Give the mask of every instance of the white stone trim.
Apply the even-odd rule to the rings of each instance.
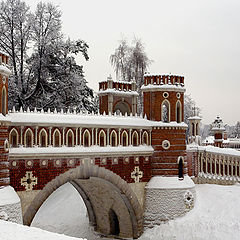
[[[26,148],[27,144],[27,135],[29,131],[31,135],[31,147],[33,147],[33,144],[34,136],[33,132],[31,128],[27,128],[27,129],[24,134],[24,145]]]
[[[68,129],[67,133],[66,134],[66,146],[70,145],[69,144],[68,139],[70,133],[72,136],[72,146],[74,146],[74,134],[72,129]]]
[[[61,133],[59,129],[57,128],[56,128],[53,133],[53,146],[55,147],[56,146],[55,139],[55,134],[58,133],[59,135],[59,146],[61,146]]]
[[[105,148],[106,144],[106,135],[104,131],[105,130],[101,130],[99,133],[98,138],[98,145],[101,146],[100,144],[101,142],[100,143],[101,139],[101,135],[103,135],[104,139],[103,145]]]
[[[16,144],[18,147],[19,143],[19,134],[17,130],[15,129],[17,128],[12,128],[9,134],[10,144],[11,146],[12,144],[12,133],[15,132],[16,134]]]
[[[91,146],[91,135],[88,129],[84,129],[86,130],[83,132],[83,139],[82,143],[83,141],[83,146],[88,145],[88,147]],[[88,144],[85,143],[85,134],[88,134]]]
[[[119,144],[118,143],[117,132],[114,130],[112,130],[110,134],[110,144],[111,146],[115,147]],[[115,145],[113,146],[112,143],[112,136],[115,135]]]

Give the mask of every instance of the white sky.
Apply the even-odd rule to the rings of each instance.
[[[147,55],[155,62],[149,67],[149,72],[162,74],[163,73],[181,74],[185,76],[186,88],[202,111],[203,123],[211,123],[217,115],[221,116],[224,122],[233,125],[240,120],[240,109],[238,105],[240,101],[240,68],[239,64],[240,56],[240,0],[203,0],[199,1],[191,0],[172,0],[166,1],[156,0],[52,0],[50,1],[58,5],[62,12],[63,31],[66,36],[75,39],[84,39],[89,45],[89,55],[90,59],[87,63],[79,56],[79,63],[84,64],[85,75],[90,87],[97,91],[99,81],[105,80],[110,73],[115,77],[114,71],[109,62],[109,57],[114,51],[123,35],[130,41],[135,36],[142,39],[145,44]],[[27,0],[26,2],[34,8],[39,1]]]

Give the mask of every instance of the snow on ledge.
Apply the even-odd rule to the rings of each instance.
[[[186,90],[183,86],[179,85],[174,85],[166,84],[160,85],[148,84],[147,86],[143,85],[141,88],[141,90],[146,91],[156,90],[163,91],[174,91],[185,92]]]
[[[10,186],[5,186],[7,187],[0,188],[0,206],[2,206],[12,204],[19,203],[20,201],[20,199],[14,189]],[[0,239],[2,239],[1,237]]]
[[[192,180],[189,176],[184,176],[184,179],[180,181],[178,177],[169,177],[157,176],[153,176],[146,186],[146,188],[159,189],[185,189],[194,188],[195,186],[194,182]]]
[[[3,72],[1,73],[5,74],[9,76],[11,73],[11,71],[5,66],[4,65],[0,65],[0,73]]]
[[[1,228],[0,235],[0,239],[5,240],[34,240],[44,240],[42,239],[51,240],[87,240],[84,238],[80,238],[70,237],[63,234],[59,234],[50,232],[37,228],[34,227],[30,227],[14,223],[1,220],[0,221],[0,230]]]
[[[145,145],[141,145],[139,146],[127,146],[125,147],[121,146],[115,147],[109,146],[105,147],[95,146],[86,147],[82,146],[68,147],[65,146],[61,147],[36,147],[28,148],[24,147],[14,148],[10,148],[10,153],[9,151],[10,156],[30,156],[35,155],[39,156],[53,155],[53,154],[65,156],[74,156],[78,155],[85,156],[96,156],[111,155],[150,155],[153,153],[154,149],[150,146]]]
[[[108,89],[106,90],[100,90],[98,91],[98,95],[102,95],[104,94],[111,93],[115,95],[126,96],[136,96],[140,95],[135,91],[133,91],[127,90],[129,91],[120,90],[112,89]]]

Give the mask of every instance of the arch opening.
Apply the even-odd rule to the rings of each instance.
[[[131,111],[130,112],[130,108],[126,102],[122,101],[121,101],[117,103],[114,108],[114,112],[121,112],[122,115],[126,115],[124,114],[127,113],[129,115]]]
[[[2,89],[2,114],[5,116],[7,112],[7,108],[6,103],[7,102],[6,95],[6,90],[5,85]]]
[[[10,146],[13,147],[17,147],[18,145],[18,133],[16,129],[15,128],[11,130],[10,133]]]
[[[183,180],[184,179],[183,170],[183,159],[184,158],[180,157],[178,163],[178,176],[179,180]]]
[[[112,235],[119,236],[120,230],[119,221],[117,216],[114,210],[110,209],[109,211],[109,215],[110,229],[110,235]]]
[[[61,145],[61,134],[59,130],[57,129],[56,128],[53,134],[53,143],[54,147],[60,147]]]
[[[164,122],[170,122],[170,105],[169,101],[165,99],[162,103],[161,110],[161,120]]]
[[[125,238],[131,237],[136,238],[140,236],[142,232],[142,209],[135,194],[133,192],[130,186],[122,179],[120,177],[109,170],[95,165],[83,165],[73,169],[71,169],[57,177],[44,187],[44,189],[39,192],[26,211],[23,218],[25,225],[30,225],[37,211],[48,197],[58,188],[68,182],[70,182],[78,191],[82,197],[88,210],[89,220],[95,226],[96,231],[101,233],[106,236],[114,235]]]

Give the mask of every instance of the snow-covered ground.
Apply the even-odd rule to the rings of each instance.
[[[54,233],[32,227],[24,226],[23,225],[0,220],[0,239],[3,240],[82,240],[84,239],[75,238],[71,237],[61,234]]]
[[[195,208],[185,216],[153,228],[148,230],[142,235],[141,240],[209,240],[240,240],[240,204],[239,206],[240,198],[240,185],[226,186],[204,184],[202,185],[196,185],[197,199]]]
[[[240,209],[239,205],[240,201],[240,185],[228,186],[211,185],[205,184],[203,185],[196,185],[197,200],[195,208],[185,216],[148,230],[141,236],[140,240],[194,240],[208,239],[215,240],[240,240]],[[83,202],[74,188],[70,184],[66,184],[53,193],[41,208],[36,216],[32,225],[48,230],[76,237],[84,237],[90,240],[100,239],[99,238],[88,225],[87,212]]]

